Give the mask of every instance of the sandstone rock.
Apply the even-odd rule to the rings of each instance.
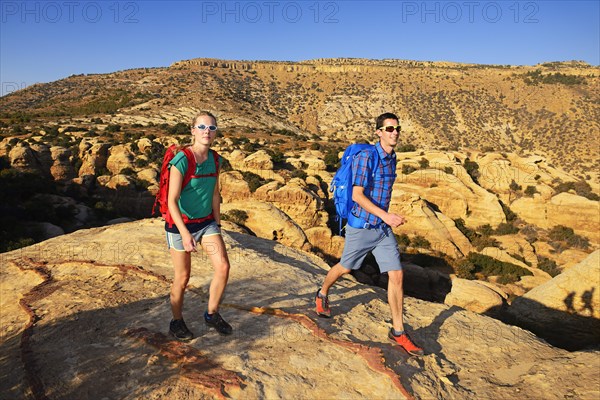
[[[3,379],[2,398],[25,398],[35,390],[38,395],[78,398],[164,398],[197,399],[229,396],[235,398],[329,398],[510,398],[514,397],[559,399],[571,396],[584,399],[598,398],[600,384],[598,351],[570,352],[552,347],[526,331],[468,311],[406,297],[405,302],[405,325],[415,340],[426,349],[426,355],[416,360],[389,346],[387,337],[389,313],[384,289],[363,286],[352,279],[342,279],[332,290],[333,319],[326,321],[316,318],[306,306],[329,268],[317,257],[270,241],[233,232],[223,232],[232,265],[228,289],[220,311],[234,326],[234,335],[225,340],[194,317],[187,318],[189,328],[198,336],[187,345],[170,340],[166,334],[169,319],[168,294],[173,272],[161,220],[153,219],[79,231],[3,255],[4,265],[0,270],[0,334],[7,339],[2,350],[6,359],[0,366]],[[213,269],[202,251],[193,255],[191,285],[186,295],[186,305],[192,310],[205,304]],[[335,371],[353,371],[351,378]],[[323,364],[333,373],[323,375]],[[34,381],[28,373],[35,366]],[[98,365],[111,366],[100,372]]]
[[[495,315],[498,313],[503,306],[503,299],[497,291],[491,289],[486,286],[481,284],[477,281],[468,280],[459,278],[452,279],[452,287],[451,291],[445,298],[444,303],[448,305],[454,305],[477,313]]]
[[[308,240],[311,244],[314,247],[326,254],[338,259],[341,258],[344,244],[344,237],[337,235],[333,235],[330,229],[326,227],[312,227],[304,230]]]
[[[106,143],[97,143],[90,141],[85,141],[85,140],[80,143],[80,157],[82,161],[82,165],[79,171],[79,176],[82,177],[88,175],[95,175],[99,169],[106,167],[110,145]]]
[[[110,189],[135,189],[135,181],[131,176],[120,174],[118,174],[113,176],[106,182],[105,186]]]
[[[434,205],[444,214],[452,219],[462,218],[468,227],[475,227],[486,224],[495,227],[499,224],[506,221],[505,216],[496,196],[475,184],[461,165],[454,165],[455,174],[448,174],[442,171],[434,169],[419,170],[407,175],[399,175],[394,186],[394,190],[416,194]]]
[[[328,217],[324,210],[324,205],[322,200],[315,193],[311,191],[306,183],[297,177],[289,181],[284,187],[274,182],[263,186],[256,190],[253,197],[258,200],[271,203],[291,217],[301,228],[306,229],[317,226],[325,226],[327,222]]]
[[[110,154],[107,160],[106,164],[106,168],[114,175],[120,174],[123,169],[128,168],[133,168],[133,157],[127,145],[118,145],[110,147]]]
[[[472,247],[468,240],[456,227],[453,221],[443,215],[432,210],[427,203],[422,200],[418,195],[399,190],[393,192],[389,211],[402,215],[407,218],[407,222],[393,231],[398,234],[407,233],[422,235],[431,243],[433,249],[440,251],[454,258],[459,258],[471,251]]]
[[[151,149],[152,149],[152,142],[150,139],[146,138],[142,138],[137,141],[137,144],[139,151],[141,154],[145,154],[146,150]]]
[[[242,174],[238,171],[229,171],[227,172],[221,172],[219,180],[220,180],[221,195],[224,202],[230,202],[243,200],[252,197],[248,184],[243,178]]]
[[[151,167],[149,167],[137,172],[137,176],[138,178],[146,181],[152,184],[158,185],[159,173],[160,171],[155,168]]]
[[[537,268],[538,262],[536,252],[533,246],[523,237],[520,235],[515,234],[511,235],[497,235],[491,236],[500,243],[499,247],[505,250],[509,254],[518,255],[522,257],[533,266],[531,267]]]
[[[70,150],[62,147],[54,146],[50,149],[52,160],[55,160],[50,168],[50,172],[53,178],[58,181],[64,181],[73,179],[77,176],[77,172],[73,167],[70,161],[71,154]]]
[[[572,228],[577,234],[582,235],[588,238],[594,243],[600,243],[600,220],[597,215],[600,215],[600,202],[590,200],[580,196],[568,193],[560,193],[552,198],[548,203],[539,198],[521,198],[510,204],[511,209],[521,218],[527,222],[538,226],[542,228],[549,229],[557,225],[563,225]]]
[[[263,238],[277,241],[288,246],[301,249],[309,245],[306,236],[300,227],[284,213],[272,204],[258,201],[247,201],[245,202],[229,202],[221,204],[221,213],[225,213],[234,209],[244,210],[248,215],[248,219],[243,224],[257,236]]]
[[[528,292],[523,296],[514,300],[509,310],[520,325],[525,326],[535,332],[540,332],[553,327],[551,342],[568,346],[592,344],[596,345],[600,343],[600,250],[597,250],[579,264],[570,268],[546,283],[535,288]]]

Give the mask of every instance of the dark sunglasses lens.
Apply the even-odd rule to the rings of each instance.
[[[394,131],[396,128],[392,126],[387,126],[386,128],[385,126],[385,131],[390,133]]]

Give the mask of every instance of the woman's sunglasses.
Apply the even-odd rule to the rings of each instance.
[[[397,126],[390,126],[380,127],[379,129],[390,133],[394,131],[395,129],[398,134],[401,130],[401,126],[399,125],[395,125]]]
[[[201,124],[203,125],[194,126],[194,127],[199,129],[199,130],[203,131],[208,128],[211,131],[216,131],[218,129],[217,126],[211,125],[207,125]]]

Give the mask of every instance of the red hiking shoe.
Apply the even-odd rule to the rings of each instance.
[[[403,333],[402,335],[398,336],[394,336],[392,329],[390,329],[388,336],[392,342],[399,345],[406,351],[411,355],[420,356],[424,355],[423,349],[415,345],[410,338],[407,333]]]
[[[329,307],[329,304],[328,297],[323,298],[319,296],[320,292],[320,288],[317,292],[315,299],[316,312],[319,316],[327,318],[331,318],[331,311]]]

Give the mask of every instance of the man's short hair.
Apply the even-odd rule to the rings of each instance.
[[[376,122],[376,130],[382,127],[383,123],[386,119],[394,119],[398,121],[399,121],[399,119],[395,114],[391,113],[384,113],[377,117]]]

